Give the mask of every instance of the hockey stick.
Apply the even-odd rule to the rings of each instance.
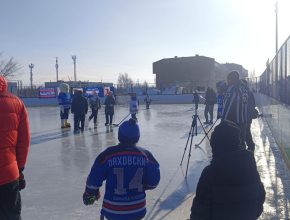
[[[117,127],[131,114],[130,112],[119,124],[112,124]]]
[[[196,144],[195,145],[195,146],[200,148],[200,146],[199,146],[203,141],[207,136],[208,138],[208,135],[211,130],[214,126],[218,120],[218,118],[215,122],[208,131],[209,132],[206,132],[204,137],[201,141],[200,143]]]

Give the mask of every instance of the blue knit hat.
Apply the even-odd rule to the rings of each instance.
[[[132,119],[128,119],[130,120],[123,122],[121,126],[119,127],[118,138],[121,144],[122,143],[131,144],[135,144],[139,141],[140,135],[140,131],[139,126],[136,121],[137,120]]]

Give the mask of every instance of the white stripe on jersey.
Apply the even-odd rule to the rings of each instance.
[[[109,213],[116,214],[130,214],[139,212],[145,209],[146,209],[146,205],[144,205],[144,207],[138,209],[127,211],[122,211],[112,210],[107,208],[103,206],[102,209],[107,212]]]
[[[143,199],[131,202],[116,202],[110,201],[106,199],[103,199],[104,202],[108,204],[119,206],[128,206],[132,205],[139,204],[146,201],[146,198],[143,198]]]

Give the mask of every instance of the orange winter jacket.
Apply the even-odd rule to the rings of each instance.
[[[26,163],[29,149],[30,141],[30,134],[28,117],[26,109],[22,101],[16,96],[8,92],[6,92],[8,85],[5,79],[0,75],[0,186],[14,181],[19,178],[19,169],[24,167]]]

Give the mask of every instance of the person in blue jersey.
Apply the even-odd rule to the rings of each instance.
[[[222,81],[217,83],[216,84],[218,94],[217,99],[218,104],[217,119],[222,119],[223,105],[224,93],[226,89],[227,85],[226,82]]]
[[[60,85],[60,90],[61,92],[58,97],[58,103],[60,108],[61,126],[62,129],[69,127],[71,127],[71,124],[67,122],[69,116],[69,112],[71,105],[72,102],[71,97],[69,93],[69,85],[65,83],[61,84]]]
[[[106,189],[101,212],[101,220],[105,217],[110,220],[136,220],[143,219],[146,214],[146,190],[152,190],[156,188],[160,180],[160,175],[159,164],[152,154],[152,153],[136,145],[140,137],[140,131],[138,123],[133,118],[128,121],[126,121],[119,127],[118,138],[120,143],[116,146],[110,147],[101,153],[96,159],[86,182],[86,187],[85,192],[83,195],[83,201],[85,205],[91,205],[101,197],[99,189],[106,179]]]
[[[138,103],[136,97],[134,93],[131,94],[130,106],[130,110],[129,108],[131,116],[131,117],[137,121],[136,114],[138,114]]]

